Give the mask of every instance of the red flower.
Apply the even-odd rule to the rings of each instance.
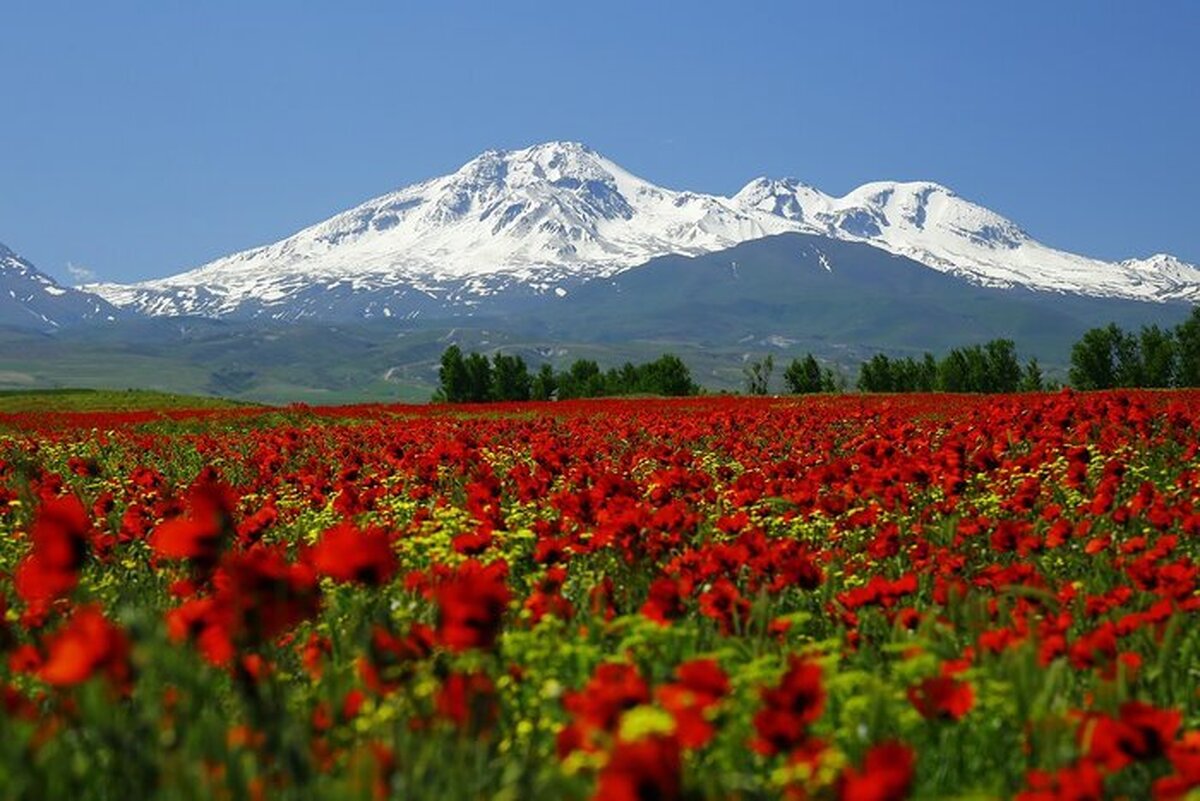
[[[1029,789],[1017,795],[1016,801],[1101,801],[1105,798],[1104,787],[1104,777],[1094,764],[1086,760],[1074,765],[1063,767],[1054,773],[1038,770],[1030,771],[1027,777]]]
[[[649,589],[649,595],[641,610],[641,614],[654,621],[664,625],[682,616],[684,612],[683,601],[683,592],[680,586],[681,582],[668,577],[663,577],[652,582]]]
[[[325,531],[312,552],[312,564],[318,574],[343,582],[356,582],[369,585],[379,585],[387,583],[396,572],[397,560],[386,532],[378,528],[360,530],[351,523],[343,522]]]
[[[699,659],[681,664],[675,672],[680,681],[656,687],[656,696],[662,707],[672,714],[676,724],[676,737],[683,748],[699,748],[707,744],[714,734],[714,727],[705,714],[728,693],[730,688],[728,677],[715,661],[710,659]]]
[[[1185,733],[1180,742],[1169,747],[1168,756],[1175,770],[1175,774],[1158,779],[1154,785],[1155,798],[1173,800],[1185,798],[1188,792],[1200,786],[1200,730]]]
[[[851,767],[845,769],[839,780],[839,798],[843,801],[900,801],[908,796],[913,776],[914,756],[911,748],[902,743],[891,741],[875,745],[866,754],[861,771]]]
[[[436,589],[436,598],[439,608],[438,636],[441,643],[452,651],[460,651],[476,648],[491,649],[498,633],[510,596],[506,583],[507,567],[503,561],[494,562],[486,567],[473,559],[463,565]]]
[[[151,547],[159,557],[176,560],[191,560],[203,565],[211,565],[217,561],[225,538],[233,529],[232,521],[236,498],[225,484],[212,472],[201,473],[189,490],[187,515],[171,519],[159,525],[150,536]]]
[[[559,756],[564,758],[571,752],[579,749],[590,750],[595,747],[594,736],[597,732],[614,733],[623,712],[650,701],[649,688],[634,666],[616,663],[604,663],[597,667],[593,676],[581,691],[566,693],[563,699],[563,707],[574,716],[572,723],[560,732],[557,743]]]
[[[805,741],[809,726],[821,716],[825,698],[820,665],[793,655],[789,661],[789,668],[776,687],[762,690],[763,707],[755,716],[754,721],[757,737],[754,742],[754,749],[766,756],[787,751]]]
[[[744,625],[750,614],[750,603],[739,592],[735,585],[727,579],[722,578],[715,582],[711,589],[701,595],[699,599],[699,606],[702,614],[717,621],[722,634],[727,635]]]
[[[940,676],[926,679],[917,685],[909,688],[907,692],[909,700],[922,716],[927,719],[945,719],[958,721],[974,706],[974,695],[971,685],[967,682],[958,680],[950,676]]]
[[[478,672],[470,673],[453,673],[447,677],[436,697],[436,705],[439,714],[460,728],[478,733],[491,727],[500,715],[493,681],[484,673]]]
[[[259,546],[245,553],[227,555],[213,577],[213,593],[209,596],[194,599],[167,613],[168,634],[175,640],[194,639],[207,660],[215,664],[227,665],[235,655],[238,647],[253,647],[268,641],[316,613],[320,603],[314,572],[305,564],[289,564],[280,551]]]
[[[1090,727],[1086,725],[1080,729],[1087,741],[1087,752],[1089,759],[1103,765],[1110,771],[1116,771],[1133,762],[1153,759],[1166,753],[1168,746],[1173,743],[1181,723],[1182,715],[1179,710],[1163,710],[1141,702],[1135,701],[1121,705],[1119,718],[1104,716],[1097,717]]]
[[[97,673],[104,673],[118,686],[123,686],[130,678],[130,667],[128,662],[129,644],[125,633],[106,619],[97,607],[90,606],[79,609],[64,628],[47,642],[48,657],[39,672],[40,678],[53,685],[68,686],[81,683]]]
[[[46,499],[39,508],[32,527],[32,551],[18,566],[14,579],[17,592],[21,598],[30,603],[44,602],[63,597],[74,588],[78,580],[77,572],[82,566],[87,553],[87,537],[90,525],[82,503],[74,496]]]
[[[674,738],[655,736],[632,742],[619,741],[600,773],[593,798],[599,801],[672,801],[681,798],[681,761],[679,744]]]

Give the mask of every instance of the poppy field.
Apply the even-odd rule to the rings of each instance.
[[[0,797],[96,799],[648,799],[1197,798],[1200,779],[1200,392],[1063,393],[1037,395],[646,399],[450,407],[358,406],[0,414]]]

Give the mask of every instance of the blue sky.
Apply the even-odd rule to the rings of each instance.
[[[1116,259],[1164,250],[1200,263],[1200,46],[1200,2],[855,2],[457,3],[269,2],[72,2],[19,0],[0,6],[0,240],[64,280],[70,264],[112,281],[167,275],[239,249],[272,241],[382,192],[452,170],[482,150],[559,139],[584,141],[635,173],[669,187],[730,194],[756,175],[791,175],[838,195],[869,179],[930,179],[1005,214],[1050,245]]]

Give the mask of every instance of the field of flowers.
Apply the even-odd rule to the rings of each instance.
[[[81,799],[203,798],[614,799],[1186,798],[1200,786],[1200,392],[654,401],[648,400],[458,407],[357,407],[0,415],[0,798]]]

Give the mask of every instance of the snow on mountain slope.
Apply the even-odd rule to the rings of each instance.
[[[231,255],[180,275],[129,285],[86,286],[115,304],[149,314],[260,317],[280,319],[385,317],[468,311],[484,302],[568,294],[587,280],[608,276],[666,254],[700,255],[773,234],[800,232],[865,243],[978,284],[1147,301],[1200,301],[1200,270],[1167,255],[1120,262],[1106,262],[1060,251],[1037,242],[1014,223],[933,183],[869,183],[838,199],[794,180],[756,179],[731,198],[664,189],[635,176],[580,143],[552,142],[514,151],[487,151],[455,172],[381,196],[276,243]]]
[[[49,330],[62,326],[94,319],[111,319],[118,311],[98,296],[62,286],[0,242],[0,324],[19,327]]]
[[[864,242],[985,286],[1022,287],[1037,290],[1151,301],[1200,301],[1200,269],[1164,254],[1140,260],[1107,262],[1061,251],[1040,243],[1008,219],[962,198],[942,185],[925,182],[878,182],[866,184],[837,199],[792,179],[759,178],[746,185],[733,199],[741,208],[771,213],[832,238]]]
[[[420,183],[370,201],[275,244],[238,253],[177,276],[133,285],[97,285],[89,287],[119,306],[131,306],[151,314],[263,314],[276,317],[321,316],[320,302],[308,292],[316,285],[339,291],[382,294],[364,314],[390,314],[391,304],[401,308],[416,295],[460,304],[520,285],[535,292],[565,291],[576,280],[606,275],[668,253],[698,254],[726,248],[743,241],[796,229],[794,223],[763,212],[738,208],[725,198],[667,190],[640,179],[581,144],[554,142],[517,151],[488,151],[450,175]]]

